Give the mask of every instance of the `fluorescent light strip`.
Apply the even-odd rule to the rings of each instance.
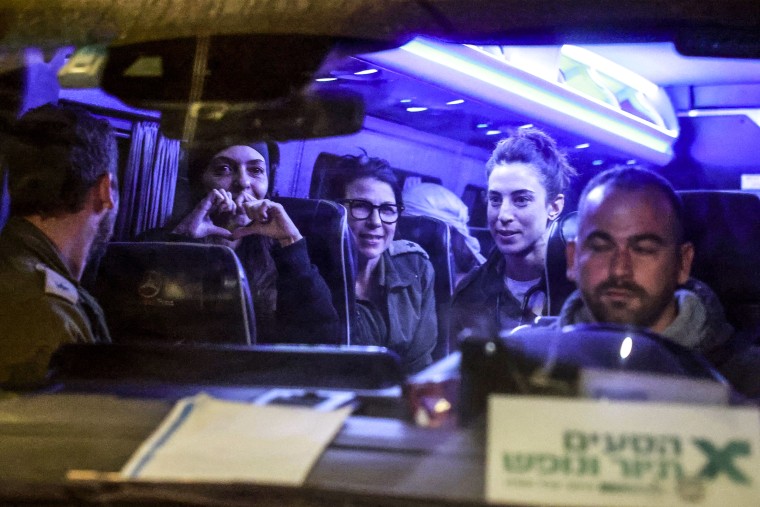
[[[572,45],[563,45],[560,50],[561,54],[597,70],[633,88],[642,92],[651,97],[657,94],[658,86],[642,76],[598,54],[584,48]]]
[[[665,134],[670,138],[671,142],[653,136],[632,125],[618,121],[606,114],[589,109],[578,103],[567,99],[545,89],[538,88],[534,84],[496,68],[487,66],[448,51],[444,47],[416,38],[399,49],[423,58],[432,62],[436,62],[450,69],[475,78],[536,103],[576,118],[622,137],[660,153],[668,155],[671,151],[671,145],[676,136],[672,131],[651,127]],[[492,58],[491,54],[476,50]],[[624,116],[625,112],[613,111]]]
[[[760,127],[760,109],[756,108],[737,108],[733,109],[694,109],[687,112],[678,114],[679,117],[709,117],[732,116],[744,116],[748,118]]]

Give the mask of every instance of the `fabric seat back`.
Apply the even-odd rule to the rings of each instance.
[[[568,241],[575,238],[577,231],[577,212],[573,211],[562,215],[551,224],[545,261],[545,273],[547,284],[548,316],[557,316],[567,298],[576,288],[575,283],[567,278],[567,267],[566,246]]]
[[[684,205],[685,229],[686,239],[694,243],[695,255],[692,267],[692,276],[708,284],[718,296],[724,308],[729,321],[737,329],[754,333],[755,341],[760,334],[760,266],[757,258],[760,247],[760,197],[754,194],[735,191],[678,191]]]
[[[234,251],[225,246],[200,244],[153,242],[114,242],[109,245],[99,265],[92,292],[102,306],[114,342],[217,343],[250,345],[256,341],[255,319],[247,279]]]
[[[436,347],[433,352],[433,359],[437,360],[446,355],[453,349],[449,342],[448,331],[449,327],[446,317],[450,304],[454,286],[454,272],[451,254],[451,235],[449,227],[446,223],[438,219],[426,216],[420,216],[402,215],[399,219],[396,231],[395,239],[404,239],[412,241],[420,245],[428,254],[435,272],[435,292],[439,334]]]
[[[340,318],[342,335],[338,342],[342,344],[350,344],[350,331],[355,309],[355,293],[353,259],[353,248],[347,223],[345,209],[341,206],[331,201],[319,199],[308,199],[288,197],[280,197],[275,200],[281,203],[297,228],[306,239],[310,260],[317,268],[331,291],[334,306]]]

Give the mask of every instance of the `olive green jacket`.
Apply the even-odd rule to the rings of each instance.
[[[30,387],[45,381],[51,355],[61,344],[78,343],[111,342],[101,307],[69,272],[56,247],[45,235],[31,223],[21,218],[11,218],[0,235],[0,385],[7,387]]]

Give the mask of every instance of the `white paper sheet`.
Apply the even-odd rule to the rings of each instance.
[[[302,485],[312,466],[341,427],[352,409],[346,408],[330,412],[320,412],[301,407],[265,406],[219,400],[203,394],[181,400],[150,438],[145,441],[120,472],[126,477],[156,480],[240,481],[290,485]]]

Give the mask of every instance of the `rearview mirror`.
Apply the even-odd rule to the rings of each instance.
[[[167,136],[200,143],[221,138],[267,139],[279,141],[350,134],[362,128],[364,113],[363,100],[357,95],[304,93],[314,74],[332,50],[344,51],[355,46],[366,50],[374,47],[372,42],[343,40],[322,36],[282,35],[227,35],[195,38],[183,38],[111,47],[102,73],[101,88],[131,106],[160,112],[162,130]]]

